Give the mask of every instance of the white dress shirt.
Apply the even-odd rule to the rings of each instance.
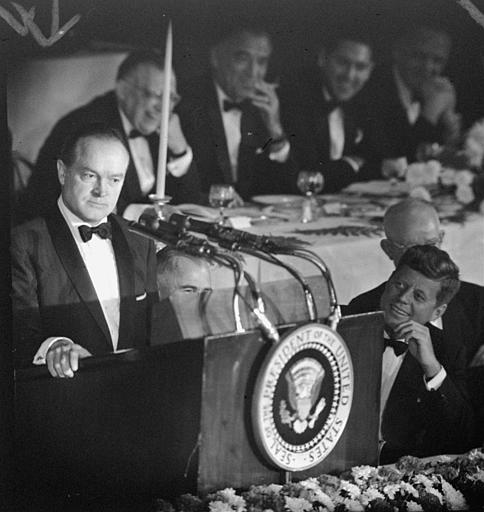
[[[215,86],[218,102],[223,124],[229,157],[231,168],[233,181],[236,182],[238,177],[238,157],[241,140],[241,123],[242,113],[240,109],[232,109],[225,112],[223,105],[225,100],[232,101],[215,81]],[[287,140],[283,145],[275,151],[270,151],[268,156],[270,160],[282,163],[286,161],[289,155],[290,149],[290,145]],[[258,148],[256,152],[263,153],[263,148]]]
[[[151,191],[156,181],[154,165],[147,139],[143,136],[132,138],[128,136],[134,128],[131,123],[121,109],[119,109],[120,116],[122,121],[123,128],[127,138],[129,147],[137,173],[141,191],[146,195]],[[177,178],[183,176],[188,171],[193,159],[193,154],[190,146],[187,146],[187,152],[179,157],[171,158],[166,167],[168,172]]]
[[[397,89],[398,94],[400,101],[406,112],[407,118],[410,124],[413,125],[415,124],[421,112],[421,107],[420,102],[413,99],[410,89],[406,86],[397,69],[393,66],[393,74]]]
[[[344,149],[345,142],[344,119],[344,113],[341,107],[337,107],[330,112],[328,116],[328,121],[330,144],[330,160],[338,160],[342,158]],[[331,101],[331,97],[326,88],[323,88],[323,94],[326,101]]]
[[[106,320],[111,337],[114,352],[116,351],[119,337],[120,299],[119,284],[115,257],[111,239],[102,239],[96,235],[92,236],[91,240],[83,243],[78,228],[82,225],[86,225],[86,222],[74,215],[66,206],[61,197],[57,200],[59,209],[68,226],[88,272]],[[45,356],[49,348],[54,342],[65,338],[59,337],[51,337],[44,341],[34,357],[34,364],[45,364]],[[68,340],[77,343],[82,344],[82,340]],[[106,217],[97,224],[106,222]]]

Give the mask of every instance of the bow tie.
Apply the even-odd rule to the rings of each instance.
[[[244,107],[244,102],[232,102],[229,100],[224,99],[223,104],[223,108],[224,112],[227,112],[231,110],[238,110],[242,111]]]
[[[111,225],[107,222],[99,224],[98,226],[93,227],[86,225],[82,225],[78,227],[80,234],[81,238],[83,242],[87,242],[92,239],[93,234],[97,234],[100,238],[105,239],[111,239]]]
[[[135,129],[132,129],[129,134],[128,137],[130,139],[134,139],[140,137],[147,137],[146,135],[142,134],[139,130]]]
[[[387,337],[384,338],[385,348],[388,347],[394,348],[393,349],[397,357],[405,353],[408,349],[408,344],[402,340],[395,339],[391,338],[385,338]]]
[[[327,101],[325,107],[328,114],[332,112],[338,108],[342,108],[344,102],[333,99]]]

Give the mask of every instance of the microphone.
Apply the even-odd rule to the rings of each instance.
[[[217,249],[207,241],[201,238],[193,236],[181,231],[175,226],[159,219],[149,216],[145,217],[141,215],[139,224],[133,221],[128,221],[128,230],[156,241],[159,241],[176,249],[191,255],[198,256],[212,257],[217,254]]]
[[[277,252],[280,250],[286,250],[295,247],[282,237],[272,237],[257,235],[244,231],[214,223],[203,221],[182,214],[174,213],[169,218],[168,223],[181,231],[193,231],[205,235],[208,239],[217,243],[220,247],[234,251],[246,249],[257,250],[265,252]]]

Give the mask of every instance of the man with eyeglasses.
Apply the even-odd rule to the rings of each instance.
[[[444,236],[436,210],[431,204],[417,198],[408,198],[390,207],[384,215],[384,229],[386,237],[380,243],[382,249],[396,266],[408,248],[418,245],[429,245],[440,247]],[[467,352],[467,363],[471,366],[484,366],[484,288],[473,283],[461,282],[459,290],[454,298],[449,303],[442,317],[435,321],[435,326],[443,330],[443,335],[445,343],[452,343],[456,339],[464,340]],[[386,283],[380,285],[352,299],[348,306],[344,307],[344,314],[356,314],[379,310],[381,297]]]
[[[102,122],[123,134],[130,153],[130,158],[125,180],[117,205],[117,213],[121,215],[129,204],[147,202],[148,194],[155,192],[159,142],[159,132],[163,91],[164,66],[163,58],[153,52],[141,50],[129,54],[121,63],[118,69],[114,90],[95,98],[89,103],[69,113],[56,124],[39,153],[35,169],[30,182],[26,205],[28,217],[44,213],[45,204],[50,204],[60,193],[55,170],[55,163],[61,146],[66,137],[81,125],[93,122]],[[172,204],[200,202],[200,189],[198,175],[194,164],[192,151],[185,138],[176,109],[180,98],[177,92],[176,76],[172,73],[169,127],[168,134],[168,154],[166,188],[166,194],[172,197]]]

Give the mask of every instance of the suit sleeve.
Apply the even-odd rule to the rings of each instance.
[[[37,274],[27,247],[25,236],[19,237],[13,236],[11,244],[12,288],[12,299],[14,358],[17,364],[27,364],[31,362],[34,355],[44,338],[37,292],[38,286]]]

